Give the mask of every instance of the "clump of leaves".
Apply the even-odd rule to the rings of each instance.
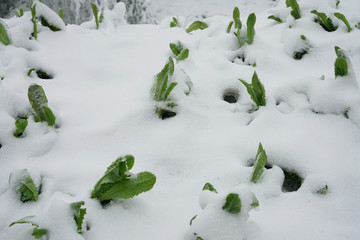
[[[33,115],[36,122],[46,122],[50,126],[54,126],[55,124],[55,117],[51,110],[48,106],[48,101],[44,91],[42,87],[36,84],[34,84],[29,87],[28,92],[28,98],[31,105],[35,113]]]
[[[37,239],[39,239],[45,236],[46,237],[48,238],[48,230],[43,228],[39,228],[38,222],[37,224],[35,220],[36,218],[36,216],[27,216],[23,218],[10,224],[9,227],[10,227],[16,224],[30,224],[35,227],[34,228],[31,235]]]
[[[348,21],[344,15],[341,13],[337,12],[333,14],[335,15],[334,16],[343,22],[346,26],[348,30],[349,33],[352,29]]]
[[[22,202],[33,201],[37,201],[38,199],[39,192],[39,188],[35,185],[27,169],[22,169],[14,172],[10,175],[9,179],[9,183],[13,190],[19,195],[20,199]]]
[[[168,61],[165,65],[161,71],[161,72],[156,75],[156,80],[155,85],[152,90],[153,94],[153,97],[155,101],[166,101],[169,95],[174,88],[177,84],[176,82],[172,83],[168,86],[168,83],[169,77],[173,75],[174,71],[174,62],[172,58],[173,57],[169,57]]]
[[[310,48],[310,43],[309,43],[307,38],[303,35],[301,35],[300,38],[302,42],[302,44],[301,42],[302,48],[297,51],[296,50],[293,54],[293,58],[296,60],[298,60],[302,59],[303,56],[309,52]]]
[[[233,11],[233,21],[230,22],[227,28],[227,33],[231,33],[230,32],[233,25],[235,29],[234,35],[237,37],[239,46],[240,48],[246,44],[252,44],[254,39],[255,34],[255,30],[254,28],[256,21],[256,16],[253,12],[248,16],[247,23],[247,28],[246,32],[242,31],[242,23],[240,19],[240,12],[239,10],[236,6]]]
[[[186,30],[187,33],[189,33],[193,31],[201,29],[199,30],[202,30],[208,28],[208,26],[205,22],[201,21],[196,21],[192,23]]]
[[[264,170],[264,168],[267,162],[267,156],[265,151],[261,143],[259,143],[258,150],[255,159],[253,169],[253,173],[252,173],[250,181],[254,183],[258,182],[257,181],[260,177]]]
[[[176,57],[176,60],[179,61],[185,60],[188,56],[189,54],[189,50],[188,48],[184,48],[183,44],[179,41],[175,43],[170,43],[169,45],[171,50]]]
[[[241,209],[241,201],[238,194],[234,193],[229,193],[226,198],[225,203],[222,208],[224,210],[232,214],[236,214],[240,213]]]
[[[16,16],[20,18],[21,17],[24,15],[24,12],[22,8],[18,9],[20,10],[16,10]]]
[[[337,27],[333,25],[332,21],[325,13],[319,12],[316,10],[312,10],[311,13],[315,14],[320,25],[327,31],[331,32],[336,30],[337,28]]]
[[[11,40],[8,33],[6,27],[2,24],[4,23],[0,22],[0,42],[6,46],[11,44]]]
[[[336,46],[335,45],[335,50],[337,57],[334,64],[335,78],[336,78],[339,76],[346,76],[348,73],[348,65],[345,53],[344,52],[342,49]]]
[[[227,33],[230,33],[232,27],[235,23],[235,29],[240,29],[242,28],[242,24],[240,18],[240,12],[238,8],[239,7],[235,7],[233,11],[233,21],[230,22],[227,28]]]
[[[16,137],[20,137],[24,132],[28,124],[28,120],[23,118],[20,118],[16,120],[15,123],[16,130],[13,133],[14,136]]]
[[[210,192],[219,193],[217,191],[211,183],[207,182],[204,186],[202,190],[204,191],[205,190],[212,191]]]
[[[291,15],[296,19],[302,18],[301,17],[301,15],[300,8],[296,0],[286,0],[286,5],[287,7],[291,7],[292,8]]]
[[[84,217],[86,213],[86,208],[82,208],[82,206],[85,204],[84,201],[78,201],[80,202],[75,202],[71,204],[71,207],[72,213],[74,217],[75,222],[77,226],[77,230],[79,234],[82,234],[82,228]]]
[[[255,71],[252,77],[252,83],[250,84],[245,81],[241,79],[239,79],[245,86],[247,88],[247,92],[248,92],[251,98],[255,103],[258,106],[256,107],[264,106],[266,105],[265,90],[263,85],[260,81],[256,73]]]
[[[326,195],[328,191],[328,187],[326,184],[324,187],[316,191],[316,193],[324,195]]]
[[[102,22],[104,17],[103,13],[103,9],[100,13],[100,17],[99,15],[99,11],[98,7],[94,3],[90,3],[94,17],[96,25],[96,29],[99,29],[99,23],[101,23]]]
[[[91,198],[97,198],[100,202],[110,200],[115,198],[118,199],[128,199],[147,191],[151,190],[154,185],[156,181],[156,176],[148,171],[135,174],[129,172],[134,164],[134,157],[130,155],[120,157],[110,165],[104,175],[96,184],[91,194]]]
[[[170,23],[170,24],[171,29],[173,27],[181,27],[181,25],[179,23],[178,19],[175,17],[171,18],[173,19]]]

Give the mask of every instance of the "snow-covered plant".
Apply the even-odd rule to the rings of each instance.
[[[24,15],[24,12],[22,8],[18,9],[20,10],[16,10],[16,16],[20,18],[21,17]]]
[[[226,198],[225,203],[222,208],[224,210],[232,214],[235,214],[240,213],[241,209],[241,201],[239,195],[236,193],[229,193]]]
[[[189,53],[189,49],[185,48],[184,47],[182,43],[182,42],[179,41],[175,43],[170,43],[169,45],[171,50],[176,57],[176,60],[179,61],[185,60],[188,57]]]
[[[348,30],[349,33],[352,29],[348,21],[345,16],[341,13],[337,12],[336,13],[335,11],[334,16],[343,22],[346,26]]]
[[[208,183],[205,184],[202,190],[204,191],[205,190],[212,191],[210,192],[219,193],[217,191],[212,184],[208,182]]]
[[[82,234],[82,228],[84,217],[86,213],[86,208],[82,208],[82,206],[86,203],[83,201],[78,201],[80,202],[75,202],[71,204],[71,207],[72,213],[74,217],[75,222],[77,226],[77,230],[79,234]]]
[[[300,41],[299,48],[293,53],[293,57],[295,60],[299,60],[302,59],[303,56],[309,52],[311,46],[306,36],[302,35],[300,37],[301,40]]]
[[[181,27],[181,25],[179,23],[178,19],[175,17],[171,18],[173,19],[170,23],[170,24],[171,29],[173,27]]]
[[[16,120],[15,123],[16,130],[13,133],[14,136],[16,137],[20,137],[22,135],[26,128],[28,124],[28,120],[26,119],[20,118]]]
[[[201,30],[208,28],[208,26],[205,22],[201,21],[196,21],[192,23],[186,30],[187,33],[189,33],[196,30],[200,29]]]
[[[110,165],[104,175],[96,184],[91,194],[91,198],[97,198],[101,202],[108,200],[115,199],[128,199],[147,191],[151,190],[154,185],[156,181],[156,176],[150,172],[142,172],[135,174],[129,172],[134,164],[134,157],[131,155],[126,155],[118,158]]]
[[[169,77],[173,76],[174,70],[174,62],[172,58],[173,57],[169,57],[168,61],[165,65],[161,71],[161,72],[156,75],[156,79],[154,87],[152,89],[153,97],[155,101],[166,101],[169,95],[174,88],[177,84],[176,82],[171,83],[168,87],[168,83]]]
[[[266,105],[265,90],[263,85],[260,81],[256,73],[255,71],[252,77],[252,81],[251,84],[250,84],[245,81],[241,79],[239,79],[245,86],[247,88],[247,92],[248,92],[251,98],[255,103],[257,106],[257,107]]]
[[[2,24],[4,23],[0,22],[0,42],[3,44],[7,46],[7,45],[11,44],[11,40],[8,33],[6,27]]]
[[[55,124],[55,117],[51,110],[48,106],[48,101],[44,91],[42,87],[36,84],[33,84],[29,87],[28,92],[28,98],[31,105],[35,113],[33,115],[36,122],[46,122],[50,126],[54,126]]]
[[[257,181],[260,177],[264,170],[264,168],[267,162],[267,156],[265,151],[261,143],[259,143],[258,149],[254,162],[253,170],[250,181],[254,183],[258,182]]]
[[[296,0],[286,0],[286,5],[287,7],[291,7],[292,8],[291,15],[296,19],[302,18],[301,17],[301,15],[300,8]]]
[[[335,50],[337,57],[335,61],[334,66],[335,78],[337,78],[339,76],[344,76],[348,75],[348,65],[347,58],[343,50],[337,46],[335,46]]]
[[[47,237],[48,239],[48,230],[43,228],[39,228],[39,224],[36,221],[36,216],[27,216],[17,221],[11,223],[9,226],[10,227],[16,224],[30,224],[35,227],[34,228],[31,235],[35,238],[38,239],[42,238],[43,237]]]
[[[33,201],[37,201],[38,199],[39,192],[39,188],[36,186],[27,169],[23,169],[14,172],[10,175],[9,179],[9,183],[13,190],[19,195],[20,199],[22,202]]]
[[[96,25],[96,28],[99,29],[99,22],[100,24],[103,20],[104,15],[103,14],[103,9],[100,13],[100,17],[99,15],[99,11],[98,7],[94,3],[90,3],[94,17]]]
[[[332,21],[326,14],[322,12],[318,12],[317,10],[312,10],[311,13],[315,14],[317,16],[317,20],[322,27],[327,31],[331,32],[336,30],[337,28],[337,27],[333,25]]]

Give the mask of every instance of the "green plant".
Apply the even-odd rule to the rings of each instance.
[[[233,21],[230,22],[227,28],[227,33],[230,33],[232,26],[234,25],[235,29],[241,29],[242,27],[242,23],[240,19],[240,12],[238,8],[239,7],[235,7],[233,11]]]
[[[267,156],[265,151],[261,143],[259,143],[258,149],[254,162],[253,171],[250,181],[254,183],[258,182],[257,181],[260,177],[264,170],[267,160]]]
[[[168,83],[169,77],[173,75],[174,71],[174,62],[172,58],[173,57],[169,57],[168,61],[165,65],[161,72],[156,75],[156,81],[154,86],[152,90],[153,94],[153,97],[155,101],[166,101],[168,97],[171,92],[175,87],[178,84],[175,82],[171,83],[168,87]]]
[[[29,120],[20,118],[15,121],[15,123],[16,129],[13,134],[16,137],[18,137],[22,135],[26,128],[28,124],[28,121]]]
[[[13,190],[20,196],[20,200],[23,202],[32,201],[37,201],[38,199],[39,191],[38,187],[36,187],[30,175],[27,170],[28,169],[23,169],[14,172],[10,175],[9,179],[9,183]]]
[[[348,73],[348,64],[346,56],[343,50],[340,48],[336,46],[335,45],[335,50],[337,57],[335,61],[334,66],[335,78],[337,78],[339,76],[346,76]]]
[[[311,47],[309,42],[307,38],[303,35],[301,35],[300,38],[302,42],[303,43],[299,46],[303,46],[302,47],[293,53],[293,57],[295,60],[299,60],[302,59],[303,56],[309,52],[310,48]]]
[[[37,25],[36,10],[36,3],[34,4],[31,3],[30,6],[31,14],[32,16],[31,21],[33,24],[33,29],[34,39],[37,40]]]
[[[254,24],[255,26],[256,20],[256,15],[253,13],[252,13],[248,16],[247,23],[247,42],[248,44],[252,44],[254,39],[255,33]]]
[[[210,192],[219,193],[217,191],[211,183],[206,183],[203,188],[202,190],[204,191],[205,190],[212,191]]]
[[[91,198],[97,198],[100,202],[117,198],[124,199],[128,199],[147,191],[151,190],[154,185],[156,181],[156,176],[149,172],[143,172],[135,174],[129,172],[134,164],[134,157],[130,155],[120,157],[110,165],[104,175],[96,184],[91,194]]]
[[[328,190],[328,186],[326,184],[324,187],[316,191],[316,193],[324,195],[326,195]]]
[[[81,202],[75,202],[71,204],[71,207],[72,213],[74,217],[75,222],[77,226],[77,230],[79,234],[82,234],[82,226],[85,214],[86,214],[86,208],[82,208],[83,205],[85,204],[84,201],[79,201]]]
[[[188,57],[189,53],[189,49],[185,48],[184,48],[183,44],[179,41],[176,43],[170,43],[170,48],[173,53],[176,57],[176,60],[179,61],[185,60]]]
[[[241,201],[238,194],[234,193],[229,193],[226,198],[225,203],[222,208],[224,210],[232,214],[236,214],[240,213],[241,209]]]
[[[239,46],[240,48],[246,44],[246,43],[250,45],[253,43],[255,32],[254,26],[256,22],[256,15],[253,13],[250,14],[247,19],[247,28],[246,33],[242,31],[242,23],[240,19],[240,15],[239,11],[236,7],[233,12],[233,18],[234,20],[230,23],[228,27],[227,32],[230,32],[232,25],[235,25],[235,30],[237,31],[233,34],[237,37]]]
[[[24,12],[22,8],[18,9],[20,10],[16,10],[16,16],[20,18],[21,17],[24,15]]]
[[[291,15],[296,19],[302,18],[301,17],[301,15],[300,8],[296,0],[286,0],[286,5],[287,7],[291,7],[292,8]]]
[[[96,29],[99,29],[99,12],[98,8],[94,3],[90,3],[92,10],[95,20],[96,25]]]
[[[30,224],[35,227],[34,228],[31,235],[38,239],[42,238],[44,236],[48,236],[48,230],[43,228],[39,228],[39,225],[34,221],[35,217],[36,216],[27,216],[17,221],[11,223],[9,226],[10,227],[16,224],[23,224],[25,223]]]
[[[248,92],[251,98],[255,103],[257,106],[257,107],[266,105],[265,90],[263,85],[260,81],[255,71],[252,77],[252,83],[250,84],[245,81],[241,79],[239,79],[245,86],[247,88],[247,92]]]
[[[259,206],[259,202],[255,195],[253,193],[252,196],[252,202],[250,206],[252,209],[258,207]]]
[[[0,23],[0,42],[6,46],[11,44],[11,40],[8,33],[6,28],[5,27],[2,23],[1,21]]]
[[[62,19],[63,19],[64,14],[62,9],[60,8],[58,12],[59,17]]]
[[[40,21],[43,26],[47,27],[53,31],[55,32],[57,31],[61,31],[61,29],[49,23],[47,19],[45,17],[41,16],[40,17]]]
[[[343,22],[346,26],[348,30],[349,33],[352,29],[348,21],[344,15],[341,13],[337,12],[333,14],[335,15],[334,16]]]
[[[41,69],[37,69],[37,70],[34,68],[32,68],[28,70],[27,75],[28,76],[30,76],[33,71],[35,71],[36,75],[41,79],[53,79],[54,77],[52,75]]]
[[[177,18],[175,17],[172,18],[174,19],[170,22],[170,26],[171,28],[174,27],[181,27],[181,25],[179,23]]]
[[[201,30],[208,28],[208,25],[204,22],[200,21],[196,21],[192,23],[186,30],[187,33],[189,33],[196,30],[200,29]]]
[[[276,15],[271,15],[267,18],[270,19],[274,20],[280,23],[284,22],[280,19],[281,18],[274,16]]]
[[[28,92],[28,98],[31,105],[35,113],[33,115],[36,122],[46,122],[50,126],[54,126],[55,124],[55,117],[51,110],[47,105],[48,101],[44,91],[42,87],[36,84],[34,84],[29,87]]]
[[[338,28],[333,25],[332,21],[325,13],[319,12],[316,10],[312,10],[311,13],[315,14],[320,25],[327,31],[331,32],[336,30]]]

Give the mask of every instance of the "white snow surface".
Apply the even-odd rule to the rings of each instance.
[[[160,240],[195,240],[198,235],[206,240],[340,240],[357,240],[360,235],[360,160],[360,90],[358,86],[360,73],[360,30],[354,27],[360,20],[358,0],[342,1],[336,10],[336,0],[299,0],[302,18],[294,20],[283,2],[257,1],[252,2],[243,0],[220,5],[211,0],[207,6],[229,14],[202,19],[209,25],[207,29],[186,33],[185,29],[191,22],[186,14],[178,13],[182,28],[169,28],[170,17],[166,18],[158,25],[129,25],[123,20],[124,6],[120,2],[113,12],[106,12],[99,30],[94,29],[94,20],[79,26],[69,24],[57,33],[39,25],[38,40],[29,39],[32,29],[29,11],[23,17],[4,20],[12,37],[13,45],[5,46],[0,43],[0,75],[5,78],[0,81],[0,219],[0,239],[33,239],[31,224],[18,224],[8,228],[9,224],[26,216],[36,215],[40,227],[48,229],[50,239],[123,240],[153,239]],[[114,200],[105,207],[91,197],[91,190],[117,156],[131,154],[136,158],[132,172],[151,171],[158,178],[153,189],[128,200]],[[168,43],[181,41],[190,52],[188,59],[175,63],[174,80],[178,83],[169,98],[177,104],[175,117],[162,120],[155,114],[156,102],[150,97],[155,75],[161,71],[169,56],[173,56]],[[16,118],[32,112],[26,91],[33,82],[43,87],[56,118],[56,127],[50,127],[45,123],[35,123],[32,116],[23,135],[18,139],[13,136]],[[22,203],[9,184],[10,173],[27,168],[32,176],[41,176],[41,193],[37,202]],[[248,13],[256,11],[255,41],[239,50],[236,37],[225,30],[232,19],[232,8],[246,3],[240,18],[245,26]],[[250,82],[255,70],[265,88],[267,105],[252,113],[253,103],[240,79]],[[333,20],[339,29],[327,33],[314,19],[313,8],[327,13],[340,12],[347,16],[353,30],[348,33],[344,23]],[[271,169],[266,169],[256,184],[249,181],[253,169],[249,165],[255,157],[259,141],[265,149]],[[349,76],[334,78],[335,45],[346,51],[351,62]],[[69,204],[77,201],[85,201],[86,211],[83,236],[77,233]],[[283,169],[297,172],[304,180],[299,190],[292,192],[282,192]],[[242,201],[242,212],[237,216],[222,210],[227,193],[238,193]],[[294,60],[289,52],[299,50],[299,35],[306,35],[311,49],[301,60]],[[26,76],[30,68],[40,68],[54,75],[52,80],[39,79],[35,74]],[[222,99],[224,91],[230,90],[239,93],[238,103],[230,104]],[[207,181],[213,184],[219,193],[205,192],[201,189]],[[278,23],[266,17],[278,12],[285,23]],[[260,206],[250,210],[252,193],[258,199]],[[315,192],[327,184],[330,190],[324,196]],[[201,10],[203,1],[184,1]],[[190,94],[186,95],[188,77],[194,83]],[[198,215],[190,227],[189,222],[194,215]],[[243,54],[244,61],[236,58]]]

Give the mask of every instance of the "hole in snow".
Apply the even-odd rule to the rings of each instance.
[[[282,187],[283,192],[291,192],[296,191],[301,187],[303,180],[297,173],[292,171],[288,171],[284,169],[282,169],[285,175],[284,180]]]
[[[55,78],[52,76],[54,75],[52,75],[45,71],[41,69],[40,69],[36,71],[37,76],[41,79],[45,79],[46,80]]]
[[[162,108],[157,108],[156,111],[157,114],[162,120],[176,116],[176,112],[172,111],[168,109]]]
[[[226,89],[223,94],[223,100],[229,103],[236,103],[238,101],[239,97],[239,91],[237,89],[229,88],[230,89]]]

